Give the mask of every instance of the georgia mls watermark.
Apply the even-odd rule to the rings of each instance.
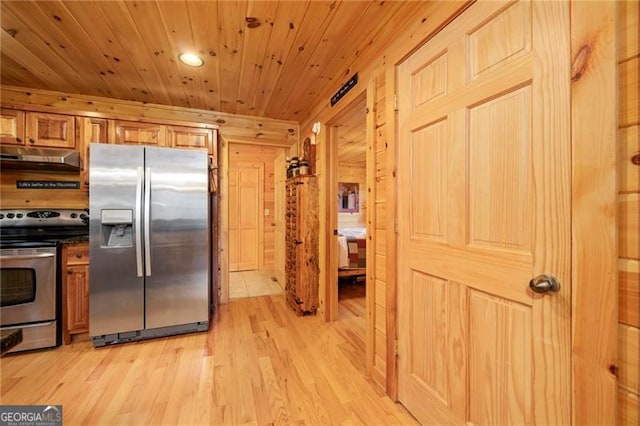
[[[62,405],[0,405],[0,426],[62,426]]]

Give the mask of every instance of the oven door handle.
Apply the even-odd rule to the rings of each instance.
[[[25,255],[18,255],[0,256],[0,259],[4,260],[25,259],[46,258],[55,256],[55,254],[51,253],[41,253],[43,254]]]
[[[5,327],[0,327],[0,330],[5,331],[5,330],[22,329],[40,327],[45,326],[49,326],[55,323],[55,321],[51,321],[47,322],[42,322],[33,324],[21,325],[13,325]]]
[[[142,226],[141,222],[142,206],[143,177],[142,167],[137,167],[137,174],[136,196],[135,211],[135,229],[136,263],[137,277],[143,277],[142,266]]]

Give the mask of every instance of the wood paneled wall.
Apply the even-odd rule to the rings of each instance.
[[[279,146],[289,146],[298,141],[298,124],[293,121],[281,120],[203,110],[144,103],[91,96],[87,96],[9,86],[0,86],[0,104],[5,108],[24,109],[45,112],[62,113],[93,117],[156,122],[161,121],[176,124],[183,122],[204,123],[217,125],[221,136],[234,140]]]
[[[315,121],[323,123],[322,130],[316,139],[321,213],[328,211],[327,204],[334,201],[334,197],[327,197],[326,192],[331,189],[324,185],[333,179],[329,176],[330,168],[326,161],[331,150],[328,123],[343,113],[366,91],[367,95],[367,219],[368,234],[367,250],[367,369],[373,380],[391,396],[396,397],[396,361],[393,355],[395,351],[395,337],[396,297],[395,281],[396,255],[394,219],[395,215],[395,122],[394,97],[395,65],[421,42],[443,26],[468,5],[468,1],[461,0],[450,2],[424,2],[412,21],[399,32],[391,26],[387,26],[391,32],[384,36],[395,38],[388,48],[359,57],[351,64],[344,67],[345,80],[356,70],[359,75],[359,84],[333,107],[329,105],[330,92],[326,94],[325,101],[319,102],[308,119],[302,122],[300,128],[302,134],[310,130]],[[330,245],[330,227],[321,222],[319,234],[329,236],[320,240],[320,310],[324,311],[330,301],[326,299],[329,262],[327,255]],[[333,89],[337,91],[345,81],[335,81]],[[370,246],[374,254],[370,256]]]
[[[87,208],[89,203],[88,194],[83,187],[79,172],[53,172],[27,171],[3,169],[0,175],[0,208],[5,209],[57,208],[78,209]],[[67,181],[80,183],[80,189],[17,189],[17,180],[50,181]]]
[[[0,86],[0,104],[6,108],[52,113],[60,113],[84,117],[116,119],[120,120],[152,122],[179,125],[187,123],[202,123],[219,127],[220,134],[235,141],[241,141],[245,143],[262,144],[277,146],[289,146],[297,141],[299,125],[295,122],[222,113],[218,112],[148,104],[128,101],[78,95],[71,95],[59,92],[35,90],[6,86]],[[47,207],[66,208],[81,208],[88,207],[88,194],[81,183],[81,189],[50,190],[16,189],[16,180],[45,180],[80,181],[79,173],[39,172],[2,170],[0,188],[0,202],[2,208],[43,208]]]
[[[261,215],[263,222],[263,262],[261,267],[270,267],[274,265],[275,245],[274,246],[275,216],[275,173],[274,166],[276,158],[285,148],[244,144],[230,144],[229,149],[229,161],[230,165],[242,163],[262,164],[264,172],[264,183],[263,198],[265,211],[269,209],[269,214],[265,215],[263,211]]]
[[[619,283],[618,376],[619,380],[618,393],[618,425],[640,425],[640,253],[639,229],[640,207],[640,134],[639,100],[640,80],[639,76],[640,62],[639,32],[640,8],[638,1],[620,1],[618,5],[618,54],[619,82],[618,177]]]
[[[396,74],[395,67],[423,40],[427,39],[466,6],[466,2],[425,2],[422,9],[416,14],[416,20],[409,23],[399,32],[389,48],[357,61],[344,71],[346,77],[356,70],[363,85],[373,82],[376,89],[376,119],[375,152],[367,154],[376,156],[376,170],[368,174],[368,189],[371,223],[367,223],[376,252],[375,263],[376,290],[373,303],[375,309],[367,314],[367,332],[386,330],[386,335],[376,335],[373,361],[367,356],[367,367],[374,381],[386,387],[387,394],[396,397],[396,360],[393,355],[396,312],[396,283],[396,265],[394,220],[395,214],[395,156],[396,132],[394,95]],[[637,84],[638,66],[638,22],[637,1],[618,2],[623,18],[619,23],[624,33],[619,63],[621,90],[620,133],[626,134],[620,137],[629,159],[638,153]],[[580,362],[580,369],[574,369],[574,412],[590,412],[591,421],[610,423],[611,403],[604,409],[597,397],[603,393],[609,395],[609,391],[597,392],[589,370],[597,370],[598,377],[602,377],[602,365],[610,360],[602,354],[611,354],[615,347],[593,345],[575,349],[572,356]],[[362,93],[364,88],[357,86],[335,106],[328,106],[329,95],[319,103],[308,118],[301,123],[301,129],[308,130],[314,122],[329,123]],[[638,257],[620,262],[620,281],[627,280],[635,286],[628,295],[620,298],[622,303],[626,300],[631,309],[621,308],[621,314],[637,319],[638,293]],[[587,41],[597,41],[595,45],[610,49],[610,28],[599,27],[600,17],[578,15],[572,25],[584,32]],[[638,246],[638,223],[632,219],[638,216],[637,204],[621,203],[627,211],[618,222],[626,229],[620,231],[621,252]],[[591,285],[579,294],[588,298],[578,300],[580,311],[599,313],[597,295],[607,292],[596,291]],[[617,410],[621,417],[629,417],[628,405],[638,406],[637,393],[629,392],[627,384]],[[323,160],[331,149],[326,142],[331,139],[321,133],[318,139],[318,155],[321,171],[327,167]],[[613,275],[608,268],[600,268],[588,277],[590,282],[608,282]],[[637,358],[629,362],[635,369],[625,366],[621,357],[620,373],[622,383],[624,375],[637,378]],[[583,214],[579,219],[581,227],[597,221],[598,209]],[[588,91],[581,101],[583,107],[598,100],[598,92]],[[589,321],[574,324],[575,331],[585,337],[589,332]],[[599,253],[609,263],[614,253],[609,247],[601,247]],[[595,166],[597,173],[610,173],[605,158]],[[324,184],[326,176],[320,180],[321,194],[321,209],[327,206]],[[580,263],[574,272],[581,276],[592,270],[586,263]],[[575,172],[584,177],[589,173],[588,164],[577,164]],[[625,180],[626,184],[639,181],[637,172],[631,172]],[[574,244],[582,245],[589,236],[580,234]],[[625,195],[626,200],[637,202],[638,197],[637,193]],[[621,353],[632,353],[632,347],[626,343]],[[321,258],[328,243],[328,239],[321,242]],[[608,50],[597,54],[610,59],[612,54]],[[597,86],[601,76],[597,75],[589,80]],[[343,81],[335,81],[334,90],[338,90]],[[574,290],[582,284],[579,280],[572,283]],[[386,327],[379,322],[384,312]],[[320,264],[327,268],[326,258]],[[611,330],[603,326],[597,331]],[[575,396],[579,387],[581,398]],[[321,287],[321,298],[326,294]],[[607,19],[607,25],[616,21]],[[620,287],[629,289],[629,283]],[[386,342],[386,352],[381,350]],[[605,198],[612,194],[601,194]],[[635,119],[635,125],[628,124]]]
[[[358,212],[352,213],[338,213],[338,228],[347,227],[360,227],[365,226],[366,211],[367,207],[366,186],[366,167],[347,164],[338,164],[338,182],[355,183],[359,183],[359,204],[360,208]]]
[[[371,278],[375,287],[373,305],[374,326],[373,335],[373,365],[372,376],[380,383],[387,387],[387,365],[388,353],[393,353],[394,348],[388,348],[388,315],[387,304],[388,288],[389,256],[395,256],[395,238],[391,248],[387,242],[391,240],[388,236],[389,232],[394,232],[386,219],[389,208],[387,193],[388,177],[389,144],[387,143],[388,127],[386,123],[388,110],[386,106],[385,81],[384,68],[375,77],[375,112],[374,116],[375,128],[375,136],[370,146],[370,158],[374,164],[369,169],[374,171],[374,175],[375,195],[371,201],[372,215],[374,219],[370,225],[373,229],[374,276]]]

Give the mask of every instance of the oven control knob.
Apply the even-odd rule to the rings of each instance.
[[[22,218],[23,216],[23,214],[21,213],[19,213],[15,216],[18,218]]]
[[[4,214],[0,214],[0,219],[4,219],[5,215],[4,217]]]
[[[72,218],[74,219],[78,217],[77,213],[71,213],[70,217],[71,215],[71,219]]]
[[[7,216],[7,218],[11,219],[15,217],[15,214],[13,213],[9,213],[5,216]]]

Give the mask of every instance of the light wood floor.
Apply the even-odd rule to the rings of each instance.
[[[348,318],[331,324],[322,323],[317,316],[297,317],[285,304],[282,295],[235,300],[221,307],[216,322],[208,332],[95,349],[86,341],[49,350],[0,358],[1,404],[62,404],[64,425],[123,424],[307,424],[311,425],[352,424],[417,424],[403,407],[376,391],[363,375],[363,351],[351,337],[358,335]]]

